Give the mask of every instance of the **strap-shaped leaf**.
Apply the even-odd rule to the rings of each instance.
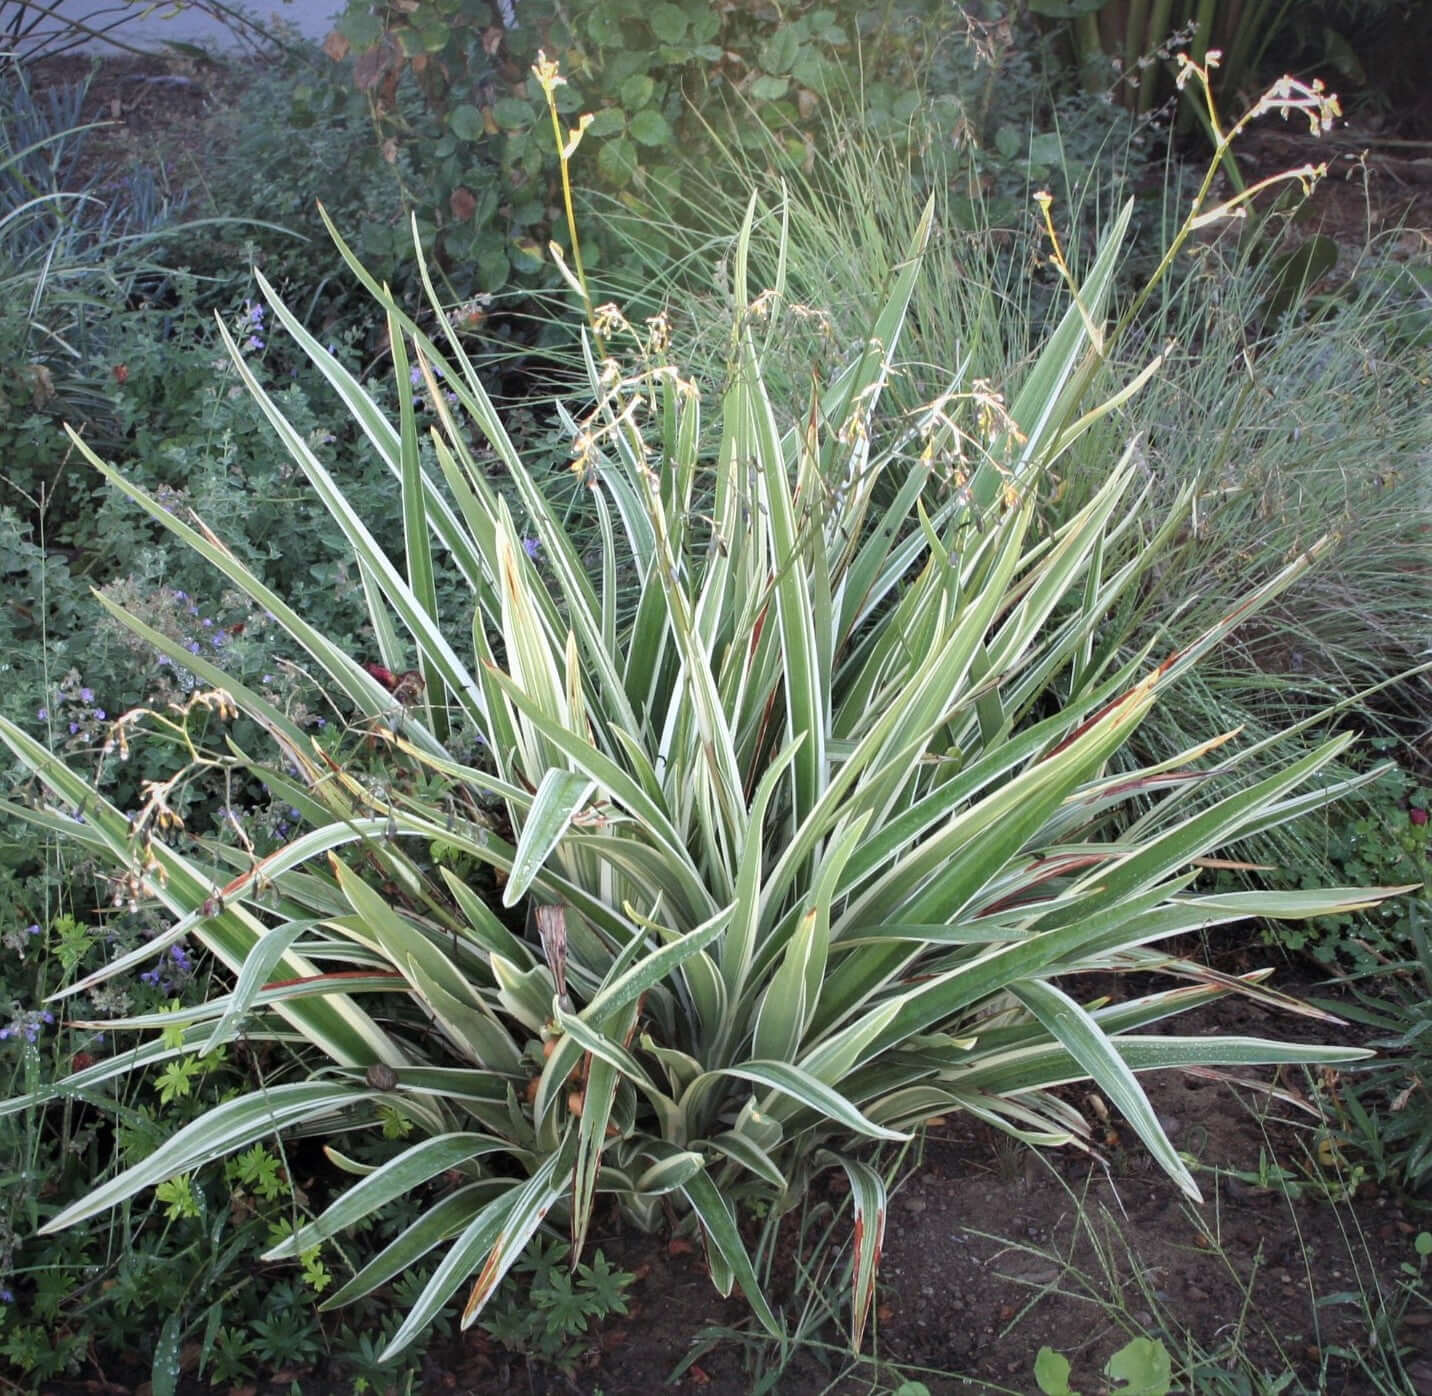
[[[507,1142],[492,1136],[468,1133],[454,1133],[434,1136],[421,1141],[375,1169],[336,1200],[320,1216],[294,1232],[262,1256],[265,1261],[291,1258],[334,1236],[398,1198],[402,1198],[433,1177],[485,1155],[509,1150]]]
[[[1088,1013],[1069,996],[1052,984],[1035,980],[1015,986],[1013,992],[1082,1067],[1143,1140],[1158,1163],[1192,1200],[1201,1202],[1201,1194],[1186,1166],[1172,1145],[1132,1070]]]
[[[853,1226],[851,1347],[853,1352],[859,1353],[875,1292],[875,1283],[883,1248],[887,1213],[887,1196],[883,1179],[868,1165],[841,1155],[823,1152],[815,1159],[818,1165],[842,1167],[850,1184],[854,1216]]]
[[[382,1093],[316,1081],[281,1085],[220,1104],[169,1138],[161,1149],[117,1175],[59,1213],[39,1229],[44,1233],[59,1231],[117,1205],[147,1187],[223,1157],[239,1149],[291,1127],[328,1119],[375,1099]]]
[[[726,1271],[741,1287],[743,1293],[760,1321],[774,1337],[784,1339],[784,1330],[765,1297],[728,1202],[716,1188],[708,1173],[701,1170],[681,1185],[681,1190],[699,1219],[708,1244],[708,1251],[720,1257]],[[719,1286],[724,1296],[730,1292],[730,1284]],[[711,1272],[716,1280],[716,1268],[713,1263]]]
[[[461,1233],[494,1198],[507,1192],[511,1185],[510,1179],[496,1178],[470,1183],[436,1202],[369,1261],[347,1282],[318,1306],[325,1311],[339,1308],[363,1298],[396,1276],[407,1273],[420,1259],[435,1247]]]
[[[474,1322],[506,1273],[521,1256],[532,1236],[554,1203],[558,1201],[566,1187],[566,1174],[572,1165],[576,1151],[575,1132],[569,1131],[558,1148],[551,1153],[541,1168],[516,1191],[502,1230],[469,1296],[459,1324],[464,1330]]]
[[[869,1120],[844,1096],[809,1073],[789,1063],[770,1061],[749,1061],[708,1073],[708,1077],[731,1076],[765,1086],[787,1098],[788,1102],[779,1103],[770,1110],[778,1118],[788,1118],[796,1108],[803,1107],[858,1133],[872,1138],[901,1142],[910,1136],[880,1126]]]
[[[511,873],[503,893],[503,906],[512,907],[525,895],[547,858],[562,839],[572,819],[585,805],[596,784],[588,775],[552,768],[543,775],[521,831]]]

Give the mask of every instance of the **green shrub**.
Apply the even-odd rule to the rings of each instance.
[[[296,1257],[405,1198],[417,1218],[324,1300],[326,1307],[357,1302],[446,1246],[380,1357],[404,1349],[476,1271],[462,1321],[471,1324],[548,1216],[564,1224],[579,1257],[598,1193],[648,1228],[673,1204],[704,1237],[713,1280],[780,1333],[732,1209],[746,1200],[779,1216],[824,1169],[842,1169],[853,1193],[853,1341],[866,1323],[885,1212],[885,1184],[857,1147],[905,1138],[930,1117],[964,1111],[1035,1143],[1083,1143],[1089,1128],[1055,1088],[1090,1077],[1185,1191],[1197,1190],[1138,1084],[1138,1071],[1187,1064],[1354,1060],[1357,1050],[1141,1031],[1235,987],[1158,945],[1178,933],[1254,916],[1319,916],[1379,900],[1384,891],[1197,892],[1197,858],[1329,802],[1346,783],[1298,792],[1346,748],[1345,736],[1198,808],[1209,775],[1241,768],[1217,734],[1130,772],[1108,764],[1167,688],[1319,553],[1292,560],[1189,645],[1153,668],[1104,644],[1102,621],[1141,585],[1182,516],[1143,536],[1134,452],[1113,463],[1101,488],[1050,538],[1030,528],[1049,468],[1117,403],[1084,396],[1129,212],[1126,207],[1009,409],[960,380],[913,425],[878,410],[930,228],[928,210],[867,335],[803,413],[780,420],[763,385],[783,289],[750,298],[751,211],[731,255],[735,319],[714,433],[702,429],[703,388],[680,373],[659,322],[637,335],[610,309],[596,315],[598,344],[631,343],[636,367],[589,357],[589,403],[572,425],[573,465],[599,524],[590,556],[580,554],[512,443],[455,332],[441,345],[342,249],[389,319],[397,425],[261,279],[270,310],[337,391],[391,476],[405,531],[400,571],[227,334],[237,370],[352,549],[379,663],[360,663],[221,545],[82,449],[93,465],[289,632],[339,720],[324,730],[112,602],[108,609],[202,682],[186,713],[256,722],[276,748],[268,761],[251,738],[183,740],[171,775],[126,812],[7,720],[0,734],[48,791],[37,807],[8,806],[118,869],[129,895],[172,916],[170,928],[104,972],[118,973],[191,934],[236,976],[234,989],[175,1015],[130,1015],[124,1026],[170,1032],[74,1075],[56,1089],[89,1092],[152,1064],[171,1071],[230,1042],[304,1041],[330,1065],[225,1102],[46,1223],[53,1232],[293,1127],[355,1139],[327,1156],[361,1180],[267,1256]],[[185,833],[172,805],[187,781],[219,772],[256,780],[299,812],[303,829],[264,859]],[[1154,970],[1195,984],[1081,1005],[1077,974]],[[461,630],[442,626],[438,576],[460,577],[472,599]],[[410,361],[438,410],[429,459],[419,444]],[[150,719],[134,715],[111,734],[111,760],[123,760]],[[931,473],[950,482],[943,504],[916,507]]]
[[[492,294],[511,284],[539,290],[561,284],[547,247],[558,228],[555,158],[544,98],[528,72],[542,49],[560,62],[569,82],[558,100],[562,117],[591,116],[582,147],[582,185],[616,194],[635,207],[681,180],[682,157],[707,147],[711,122],[734,139],[756,141],[770,131],[795,159],[805,158],[820,106],[858,86],[860,107],[874,126],[899,126],[919,103],[914,80],[947,17],[943,4],[918,0],[877,9],[843,0],[786,7],[777,18],[746,6],[713,6],[697,0],[644,4],[636,0],[518,0],[505,24],[491,0],[429,3],[408,6],[350,5],[327,48],[352,66],[350,82],[364,97],[379,136],[374,145],[418,215],[423,247],[456,295]],[[357,249],[385,278],[410,255],[405,221],[371,219],[356,230]],[[594,264],[619,252],[595,227],[589,257]],[[301,100],[304,114],[341,99],[317,96],[319,83]],[[960,112],[947,98],[936,108],[952,131]]]

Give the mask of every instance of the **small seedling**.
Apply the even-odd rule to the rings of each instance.
[[[1140,1337],[1132,1340],[1111,1356],[1103,1371],[1113,1385],[1108,1388],[1116,1396],[1166,1396],[1171,1388],[1172,1374],[1169,1354],[1160,1340]],[[1035,1377],[1041,1392],[1048,1396],[1083,1396],[1069,1385],[1071,1366],[1067,1358],[1047,1346],[1040,1349],[1035,1361]]]

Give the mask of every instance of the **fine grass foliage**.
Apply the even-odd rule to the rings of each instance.
[[[317,1257],[346,1276],[322,1301],[341,1308],[415,1272],[380,1363],[407,1348],[464,1286],[469,1326],[544,1225],[565,1229],[576,1262],[599,1203],[646,1230],[673,1215],[702,1236],[716,1289],[739,1289],[766,1330],[784,1333],[736,1218],[739,1205],[788,1210],[824,1170],[844,1173],[852,1199],[851,1344],[860,1348],[881,1249],[887,1187],[864,1151],[962,1111],[1037,1145],[1087,1144],[1088,1125],[1058,1087],[1091,1078],[1186,1195],[1199,1191],[1138,1083],[1153,1068],[1356,1060],[1359,1050],[1169,1031],[1167,1019],[1230,992],[1308,1013],[1252,975],[1232,979],[1185,958],[1175,936],[1252,917],[1317,917],[1377,902],[1393,888],[1225,892],[1199,884],[1209,854],[1321,806],[1358,783],[1318,781],[1351,740],[1344,734],[1244,781],[1249,753],[1221,730],[1132,766],[1114,761],[1165,691],[1326,552],[1322,542],[1288,560],[1176,652],[1126,654],[1102,634],[1182,524],[1189,497],[1149,529],[1138,452],[1111,454],[1102,483],[1056,530],[1033,528],[1040,496],[1062,456],[1148,377],[1092,398],[1130,209],[1117,212],[1064,312],[1006,406],[954,368],[938,401],[912,420],[880,409],[933,221],[928,206],[898,258],[873,321],[798,412],[778,411],[766,386],[785,302],[786,237],[760,294],[749,281],[754,201],[731,247],[733,321],[720,382],[685,376],[660,319],[635,330],[610,306],[592,310],[585,397],[568,405],[573,468],[597,522],[595,544],[578,550],[511,439],[429,283],[432,316],[414,317],[337,242],[388,320],[396,423],[260,276],[273,319],[322,373],[390,476],[405,547],[391,557],[221,326],[239,375],[348,544],[367,606],[371,660],[364,663],[258,578],[201,520],[180,518],[73,439],[93,468],[270,615],[329,705],[323,728],[104,597],[106,608],[198,681],[172,773],[123,809],[7,719],[0,736],[34,776],[31,800],[5,806],[112,868],[120,898],[163,911],[168,924],[145,945],[65,988],[73,996],[190,936],[232,976],[232,986],[176,1014],[133,1014],[106,1026],[152,1036],[40,1093],[97,1098],[132,1072],[207,1055],[236,1039],[306,1045],[309,1063],[219,1105],[45,1223],[54,1233],[279,1133],[328,1136],[328,1164],[357,1180],[266,1257]],[[219,771],[257,781],[298,813],[292,834],[264,857],[186,832],[174,807],[186,780]],[[375,1255],[357,1249],[350,1229],[416,1197],[418,1217]],[[1081,974],[1157,973],[1163,984],[1117,1001],[1080,997]],[[120,764],[156,719],[138,709],[115,724],[105,755]],[[459,582],[471,597],[467,625],[440,625],[439,586]],[[413,368],[439,421],[419,438]],[[1226,793],[1200,800],[1216,772]]]

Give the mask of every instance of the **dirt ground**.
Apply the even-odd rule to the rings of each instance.
[[[855,1396],[918,1378],[934,1396],[981,1392],[1035,1393],[1034,1354],[1045,1344],[1071,1359],[1075,1390],[1104,1391],[1099,1374],[1111,1353],[1139,1334],[1161,1338],[1176,1361],[1196,1344],[1210,1373],[1239,1352],[1271,1379],[1293,1372],[1304,1390],[1351,1396],[1377,1390],[1356,1356],[1376,1370],[1367,1316],[1382,1307],[1416,1396],[1432,1396],[1432,1309],[1426,1293],[1399,1303],[1416,1232],[1427,1227],[1426,1209],[1365,1183],[1342,1197],[1353,1159],[1317,1164],[1320,1121],[1295,1101],[1305,1095],[1300,1079],[1254,1072],[1242,1086],[1209,1075],[1161,1074],[1143,1080],[1174,1144],[1197,1161],[1202,1204],[1189,1203],[1113,1120],[1102,1162],[1073,1152],[1041,1156],[961,1117],[928,1134],[921,1163],[898,1187],[891,1206],[875,1319],[862,1364],[852,1364],[842,1331],[830,1326],[782,1372],[773,1345],[724,1337],[708,1347],[701,1334],[710,1327],[752,1327],[739,1301],[723,1302],[714,1294],[698,1247],[607,1234],[592,1241],[638,1275],[632,1314],[595,1334],[585,1367],[571,1377],[528,1369],[481,1338],[429,1355],[431,1389],[635,1396],[655,1389],[699,1348],[677,1385],[713,1396],[747,1396],[765,1372],[781,1396]],[[1257,1005],[1226,1003],[1209,1010],[1191,1030],[1297,1037],[1304,1020],[1272,1019]],[[797,1282],[787,1300],[798,1312],[805,1287]],[[1088,1107],[1087,1090],[1070,1094]]]
[[[1415,1396],[1432,1396],[1432,1312],[1425,1278],[1418,1296],[1405,1303],[1415,1233],[1430,1226],[1427,1208],[1362,1183],[1350,1196],[1330,1198],[1357,1160],[1319,1155],[1319,1122],[1295,1103],[1307,1084],[1291,1075],[1269,1096],[1270,1074],[1252,1072],[1244,1085],[1192,1074],[1145,1078],[1149,1093],[1175,1145],[1196,1160],[1203,1202],[1186,1202],[1114,1120],[1109,1121],[1102,1163],[1071,1153],[1042,1158],[961,1117],[928,1134],[919,1166],[901,1183],[892,1204],[876,1312],[862,1362],[854,1366],[830,1325],[782,1371],[770,1346],[724,1336],[705,1349],[701,1335],[709,1327],[752,1328],[743,1304],[715,1296],[698,1246],[596,1230],[590,1243],[638,1274],[630,1315],[595,1332],[586,1360],[571,1377],[527,1365],[477,1332],[428,1352],[423,1390],[462,1392],[563,1392],[627,1396],[654,1391],[699,1347],[678,1384],[714,1396],[744,1396],[761,1388],[787,1396],[849,1396],[921,1379],[935,1396],[981,1391],[1035,1393],[1034,1353],[1046,1344],[1071,1358],[1075,1390],[1102,1391],[1105,1359],[1137,1332],[1162,1337],[1172,1352],[1186,1354],[1190,1337],[1213,1363],[1240,1350],[1273,1379],[1291,1370],[1307,1390],[1354,1394],[1377,1390],[1357,1361],[1377,1338],[1400,1346]],[[108,166],[202,147],[202,122],[232,98],[243,71],[161,59],[107,62],[90,89],[86,116],[116,123],[93,137],[90,158]],[[1335,137],[1332,171],[1314,199],[1312,220],[1348,247],[1363,245],[1370,230],[1400,228],[1409,256],[1426,252],[1432,223],[1432,145],[1351,129]],[[1270,1020],[1258,1006],[1225,1003],[1208,1012],[1201,1029],[1290,1036],[1314,1026],[1301,1019]],[[1254,164],[1307,159],[1305,141],[1294,154],[1281,130],[1254,136]],[[53,1386],[56,1394],[129,1390],[114,1378]],[[306,1372],[288,1375],[305,1394],[353,1389]],[[790,1247],[781,1262],[793,1303],[808,1296]],[[76,58],[44,65],[45,81],[78,76],[89,64]],[[1397,1320],[1380,1335],[1367,1326],[1379,1307]],[[1209,1392],[1250,1390],[1210,1379]],[[1098,1114],[1084,1091],[1070,1098]],[[1268,1168],[1286,1169],[1282,1187]]]

